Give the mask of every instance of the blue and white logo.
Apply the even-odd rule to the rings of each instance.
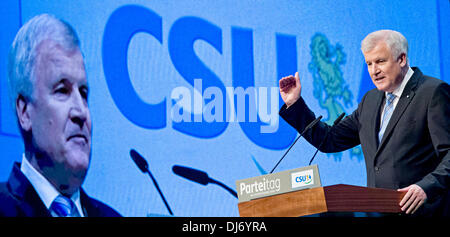
[[[291,174],[291,184],[293,189],[296,188],[312,185],[314,184],[314,174],[313,169],[303,170],[305,171],[296,172]]]

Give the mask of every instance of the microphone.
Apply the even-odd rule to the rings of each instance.
[[[344,112],[339,115],[339,116],[334,122],[331,128],[327,131],[325,136],[322,140],[322,141],[315,152],[309,163],[310,166],[317,153],[322,146],[328,135],[331,129],[342,120],[345,115],[345,112]]]
[[[222,183],[209,177],[207,173],[206,172],[187,167],[176,165],[175,164],[172,168],[173,172],[179,176],[189,180],[203,185],[207,185],[209,183],[217,184],[218,185],[225,189],[231,194],[235,197],[237,198],[237,194],[234,190]]]
[[[144,173],[148,173],[153,182],[167,209],[171,216],[173,213],[169,206],[169,205],[166,200],[160,189],[158,184],[152,174],[148,168],[148,164],[146,160],[136,151],[133,149],[130,150],[130,155],[133,160],[140,170]]]
[[[304,134],[306,132],[314,126],[322,119],[322,116],[320,116],[307,125],[303,131],[296,139],[284,154],[275,166],[270,172],[270,174],[273,173],[273,172],[279,164],[284,158],[290,150],[300,137],[302,137]]]

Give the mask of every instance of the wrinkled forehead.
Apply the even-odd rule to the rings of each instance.
[[[78,47],[66,49],[59,44],[51,40],[43,40],[36,49],[36,63],[35,65],[36,79],[46,79],[51,81],[49,82],[57,81],[63,78],[82,84],[87,84],[87,80],[86,75],[84,61],[82,54]]]
[[[392,55],[392,53],[389,47],[384,41],[379,41],[374,47],[369,50],[363,52],[365,60],[368,61],[375,60],[381,58],[391,57]]]

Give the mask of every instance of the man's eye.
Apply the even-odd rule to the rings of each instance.
[[[88,96],[88,90],[86,89],[82,89],[84,88],[80,89],[80,94],[83,98],[83,99],[87,100]]]
[[[69,92],[69,90],[68,89],[64,87],[59,87],[61,88],[57,88],[55,91],[55,93],[62,94],[68,94]]]

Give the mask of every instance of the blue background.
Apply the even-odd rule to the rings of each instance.
[[[296,137],[296,132],[280,120],[280,129],[274,134],[260,134],[259,129],[261,122],[225,123],[173,123],[170,115],[173,102],[170,96],[173,89],[182,86],[192,89],[194,78],[203,78],[203,87],[216,86],[224,92],[224,87],[277,87],[279,78],[299,71],[303,88],[302,95],[317,115],[324,115],[324,120],[331,116],[314,95],[314,76],[308,66],[312,60],[310,47],[313,36],[320,33],[328,40],[331,53],[339,44],[346,57],[338,67],[344,80],[342,87],[347,87],[351,93],[351,104],[345,106],[342,100],[337,99],[348,115],[354,110],[363,94],[373,87],[367,73],[359,42],[370,32],[381,29],[392,29],[402,32],[410,43],[410,65],[419,67],[424,74],[450,81],[450,70],[447,66],[450,62],[450,4],[447,0],[363,1],[256,1],[252,0],[184,1],[98,1],[84,0],[70,1],[8,0],[0,2],[0,24],[2,31],[0,35],[0,181],[6,181],[14,161],[21,161],[23,146],[8,98],[6,74],[7,53],[17,31],[22,24],[37,14],[50,13],[67,21],[74,27],[80,37],[91,91],[89,101],[93,125],[92,159],[88,175],[83,186],[90,195],[109,204],[125,216],[152,216],[169,215],[151,180],[139,171],[129,156],[130,149],[135,149],[149,161],[149,167],[176,216],[238,216],[237,199],[219,186],[212,184],[205,186],[183,179],[172,172],[172,165],[187,166],[207,172],[210,177],[234,189],[236,180],[257,176],[270,171]],[[362,155],[353,156],[347,151],[339,154],[318,154],[314,163],[318,164],[323,186],[341,183],[366,186],[365,166]],[[315,149],[301,138],[276,171],[306,166]]]

